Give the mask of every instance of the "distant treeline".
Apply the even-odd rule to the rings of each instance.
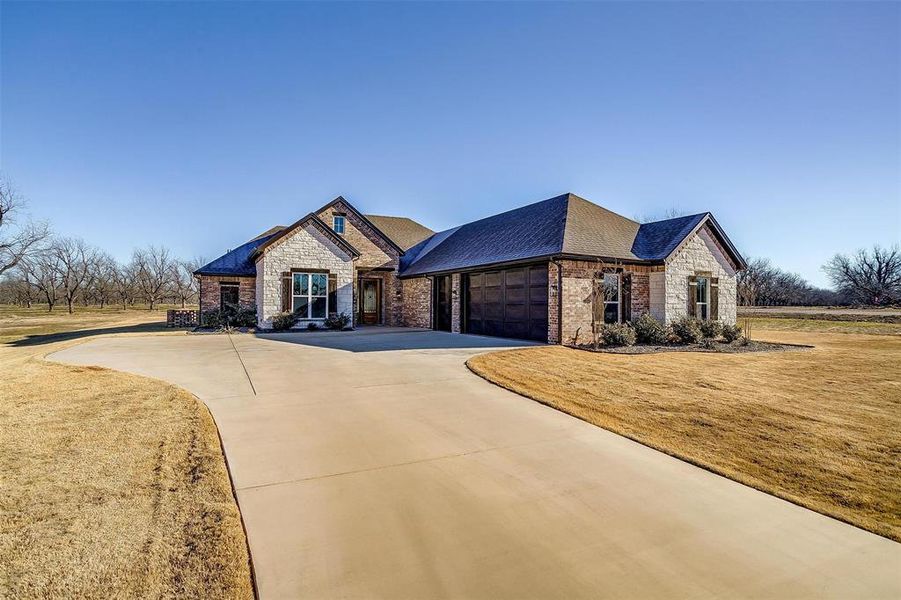
[[[773,265],[768,258],[754,258],[748,260],[748,268],[738,274],[738,303],[744,306],[819,306],[866,305],[870,306],[891,305],[901,303],[901,252],[896,244],[886,249],[877,245],[868,250],[860,250],[851,255],[837,254],[823,266],[833,289],[824,289],[813,286],[797,274],[787,272]]]

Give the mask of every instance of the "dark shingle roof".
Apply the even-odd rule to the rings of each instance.
[[[660,263],[707,217],[740,267],[744,262],[709,213],[642,224],[612,212],[573,194],[565,194],[438,233],[410,249],[401,260],[401,276],[412,276],[486,266],[502,263],[564,255],[594,257],[636,262]]]
[[[706,219],[740,268],[744,268],[744,261],[710,213],[706,213],[642,224],[619,215],[572,194],[564,194],[559,196],[436,233],[409,219],[401,217],[369,216],[365,217],[396,245],[405,251],[400,260],[400,275],[407,276],[430,274],[561,255],[596,257],[629,261],[659,263],[668,257],[686,237]],[[275,227],[194,272],[205,275],[256,275],[254,253],[301,224],[313,219],[330,234],[330,229],[311,213],[290,227]],[[352,254],[358,253],[348,245]],[[338,242],[346,242],[338,236]]]
[[[284,228],[280,226],[268,231],[199,268],[194,273],[200,275],[221,275],[244,276],[256,276],[256,271],[255,263],[251,256],[256,249],[279,233]]]
[[[673,252],[682,240],[692,232],[709,213],[692,215],[642,224],[639,229],[631,249],[633,253],[643,259],[656,261],[663,260]]]
[[[452,270],[550,255],[560,252],[563,240],[569,194],[556,197],[466,224],[454,229],[442,232],[412,248],[401,259],[401,275],[411,275]]]
[[[376,226],[379,230],[404,251],[408,250],[423,240],[434,234],[435,232],[413,220],[405,217],[384,216],[376,215],[365,215],[367,219]]]

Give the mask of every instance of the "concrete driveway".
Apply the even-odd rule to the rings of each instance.
[[[54,360],[79,364],[94,364],[165,379],[190,390],[208,404],[220,428],[248,535],[262,598],[441,598],[768,597],[901,598],[901,545],[738,484],[491,385],[468,372],[463,362],[475,353],[520,343],[484,337],[381,328],[347,333],[164,336],[101,338],[52,354]]]

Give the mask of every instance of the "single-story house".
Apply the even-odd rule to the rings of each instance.
[[[355,324],[404,326],[563,343],[587,339],[598,324],[630,321],[646,311],[663,323],[685,315],[732,324],[736,319],[736,275],[746,264],[712,214],[705,213],[642,224],[612,212],[573,194],[565,194],[436,233],[409,218],[365,215],[341,196],[286,227],[276,226],[198,269],[201,310],[217,309],[225,303],[257,307],[258,326],[270,329],[274,315],[288,311],[297,312],[299,329],[322,321],[331,314],[347,313]]]

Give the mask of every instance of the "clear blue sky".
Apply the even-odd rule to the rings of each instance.
[[[182,256],[215,256],[275,224],[287,224],[341,193],[366,213],[407,215],[438,230],[570,190],[630,218],[676,207],[687,212],[713,211],[744,255],[765,256],[821,285],[825,280],[818,267],[835,252],[898,241],[901,224],[901,3],[696,3],[517,4],[83,3],[45,4],[4,2],[0,8],[2,64],[0,167],[30,201],[33,215],[51,219],[58,232],[81,236],[125,259],[136,244],[163,243]]]

